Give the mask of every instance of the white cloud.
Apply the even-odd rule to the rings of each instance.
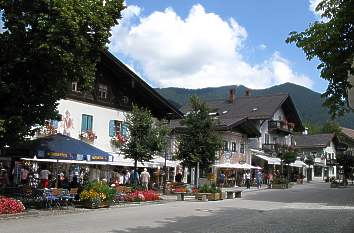
[[[260,64],[252,65],[246,62],[242,55],[244,43],[247,38],[247,31],[233,18],[224,21],[218,14],[206,12],[202,5],[194,5],[184,20],[172,9],[168,8],[162,12],[156,11],[146,17],[141,16],[141,9],[136,6],[128,6],[125,13],[128,17],[122,19],[121,24],[112,30],[110,49],[113,53],[120,53],[132,59],[140,64],[143,70],[142,72],[148,81],[160,87],[166,87],[170,86],[192,88],[199,88],[216,86],[242,84],[252,88],[263,88],[286,82],[292,82],[312,88],[312,82],[308,77],[298,74],[292,70],[291,64],[278,53],[274,53],[270,58]],[[260,49],[265,49],[266,45],[260,45]]]
[[[264,50],[268,47],[264,44],[261,44],[258,46],[260,50]]]

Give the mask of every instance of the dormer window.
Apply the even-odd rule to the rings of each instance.
[[[78,82],[72,82],[72,86],[70,87],[72,87],[72,91],[75,92],[79,92],[78,87]]]
[[[108,89],[107,85],[99,84],[98,93],[99,91],[99,98],[103,99],[107,99],[107,95]]]

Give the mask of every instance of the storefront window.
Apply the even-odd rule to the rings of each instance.
[[[224,151],[229,151],[228,142],[229,141],[224,141]]]

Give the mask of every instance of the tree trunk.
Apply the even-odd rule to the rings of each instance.
[[[134,161],[134,174],[130,174],[133,175],[133,185],[136,186],[137,186],[137,162],[138,162],[136,158]]]

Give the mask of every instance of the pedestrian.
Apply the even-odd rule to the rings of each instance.
[[[260,170],[257,170],[256,173],[256,179],[257,189],[260,189],[261,188],[262,180],[262,174]]]
[[[20,175],[21,173],[20,177],[21,175],[21,184],[24,185],[28,184],[28,179],[29,171],[26,167],[22,167],[24,168],[21,168]]]
[[[141,172],[140,177],[142,185],[147,192],[148,190],[148,184],[150,179],[150,175],[148,171],[147,173],[147,167],[146,169],[145,167],[143,172]]]
[[[225,175],[223,171],[221,171],[219,177],[219,183],[221,188],[223,188],[223,187],[225,183]]]
[[[123,177],[123,184],[125,185],[129,185],[130,183],[130,172],[127,170],[126,169]]]
[[[182,177],[183,179],[182,173],[179,171],[178,171],[175,177],[175,181],[178,183],[181,183],[182,181]]]
[[[49,176],[51,173],[45,166],[44,169],[41,170],[39,174],[39,178],[41,181],[42,188],[48,188],[49,182],[48,183],[49,177]]]
[[[249,189],[250,189],[251,181],[251,175],[249,171],[246,171],[245,177],[246,181],[245,180],[246,184],[246,188]]]
[[[273,171],[269,172],[268,179],[269,177],[269,187],[272,188],[273,178],[273,172],[271,172]]]

